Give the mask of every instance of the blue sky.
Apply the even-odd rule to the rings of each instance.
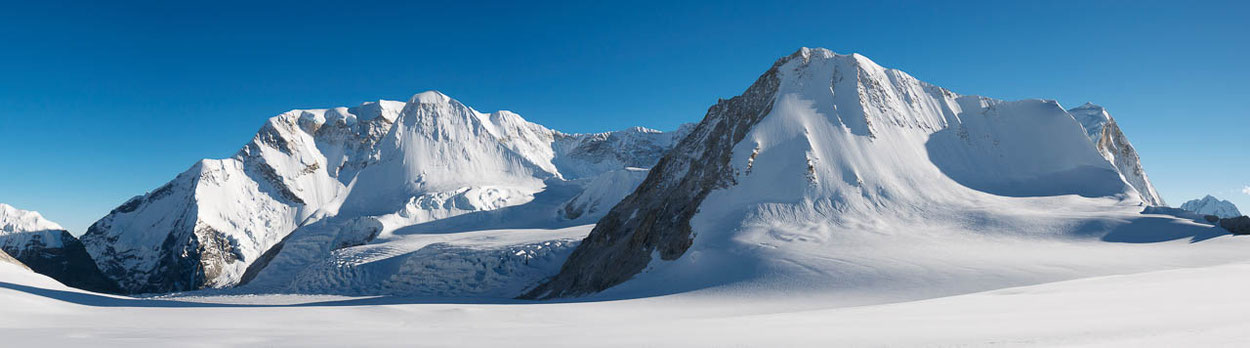
[[[828,48],[841,53],[855,52],[956,92],[1008,99],[1053,98],[1070,107],[1090,101],[1107,106],[1142,155],[1146,170],[1170,204],[1212,193],[1250,209],[1250,149],[1248,127],[1250,28],[1246,3],[1110,1],[865,2],[650,2],[613,4],[504,2],[449,5],[409,3],[225,2],[104,4],[51,1],[34,4],[8,4],[0,18],[0,116],[0,201],[40,212],[77,234],[129,197],[154,189],[202,158],[226,158],[242,147],[267,118],[290,109],[355,105],[367,100],[401,99],[435,88],[480,110],[508,109],[555,129],[573,132],[613,130],[639,125],[666,130],[699,119],[714,101],[739,94],[776,59],[804,46]]]

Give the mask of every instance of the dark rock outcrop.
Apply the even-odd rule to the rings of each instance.
[[[21,268],[28,269],[30,268],[26,266],[6,253],[2,250],[0,250],[0,263],[8,263],[20,266]]]
[[[793,59],[805,59],[801,51],[780,60],[740,96],[717,102],[692,132],[661,159],[638,188],[610,211],[571,255],[557,275],[522,295],[523,299],[542,299],[575,296],[598,292],[628,280],[646,268],[654,253],[664,260],[676,260],[692,245],[690,220],[705,197],[712,191],[733,184],[735,174],[730,162],[733,146],[744,138],[749,130],[771,111],[780,82],[779,67]]]
[[[1235,235],[1245,235],[1250,234],[1250,217],[1246,216],[1239,216],[1241,217],[1219,219],[1219,226]]]
[[[3,248],[4,252],[10,255],[34,271],[52,278],[68,286],[95,292],[118,293],[119,289],[113,282],[104,276],[79,240],[64,230],[45,232],[31,235],[24,245],[7,245]],[[60,239],[59,242],[47,241],[43,240],[45,235],[50,235]]]

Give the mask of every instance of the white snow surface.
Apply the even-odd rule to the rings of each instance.
[[[7,204],[0,203],[0,249],[17,250],[22,250],[34,243],[49,248],[60,248],[64,243],[62,239],[64,228],[54,222],[47,220],[38,212],[19,209]]]
[[[1188,201],[1182,204],[1180,208],[1189,211],[1204,215],[1214,215],[1223,218],[1232,218],[1242,216],[1242,214],[1232,202],[1219,199],[1211,195],[1207,195],[1203,198]]]
[[[913,301],[848,307],[804,296],[766,299],[691,293],[639,299],[592,302],[451,301],[423,298],[264,295],[173,297],[140,299],[94,294],[62,286],[51,279],[0,261],[0,332],[9,346],[159,347],[272,346],[310,347],[365,346],[443,347],[454,346],[579,347],[589,346],[654,347],[786,346],[791,347],[866,346],[1241,346],[1250,336],[1250,301],[1243,295],[1250,290],[1250,265],[1244,261],[1230,264],[1099,277]],[[1226,240],[1204,251],[1247,248],[1243,240]],[[1183,242],[1158,246],[1160,250],[1190,248]],[[1193,258],[1215,261],[1200,254]]]

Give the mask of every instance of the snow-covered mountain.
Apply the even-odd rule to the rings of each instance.
[[[660,160],[637,189],[612,209],[568,258],[558,275],[524,295],[529,299],[592,294],[626,282],[629,287],[613,289],[617,295],[669,293],[732,284],[741,287],[806,289],[872,283],[874,291],[911,287],[957,286],[958,270],[1019,263],[1029,258],[1023,253],[1014,259],[975,260],[1022,238],[1082,241],[1099,236],[1108,241],[1143,239],[1116,229],[1139,214],[1142,205],[1162,204],[1139,164],[1138,157],[1108,114],[1099,107],[1088,105],[1068,111],[1051,100],[1002,101],[978,96],[964,96],[920,81],[901,71],[883,68],[860,54],[841,55],[822,49],[803,49],[780,60],[740,96],[719,102],[681,143]],[[985,270],[981,277],[1024,277],[1010,269]],[[966,253],[948,254],[955,248],[964,248]]]
[[[80,241],[59,225],[46,219],[37,212],[18,209],[6,204],[0,203],[0,250],[36,272],[46,275],[70,286],[98,292],[117,292],[116,286],[102,275]]]
[[[1223,218],[1235,218],[1243,215],[1232,202],[1219,199],[1210,195],[1206,195],[1205,197],[1188,201],[1182,204],[1180,208],[1189,211],[1205,215],[1214,215]]]
[[[347,248],[398,239],[395,230],[463,215],[523,206],[535,211],[507,219],[509,228],[524,220],[543,227],[591,223],[629,190],[585,189],[589,185],[634,185],[638,182],[595,180],[600,175],[618,176],[627,167],[650,167],[684,132],[665,133],[641,128],[598,134],[564,134],[527,121],[511,111],[481,113],[439,92],[420,92],[407,102],[377,101],[350,108],[295,110],[271,118],[250,143],[230,159],[201,161],[169,183],[149,193],[131,199],[91,226],[82,239],[102,270],[127,292],[142,293],[230,287],[246,281],[284,288],[291,275],[314,263],[345,264],[335,257]],[[386,257],[413,251],[395,245],[381,246]],[[271,261],[284,271],[278,276],[267,276]],[[561,211],[591,212],[585,216],[561,215]],[[467,223],[481,228],[490,224],[485,220]],[[581,193],[598,197],[571,201]]]

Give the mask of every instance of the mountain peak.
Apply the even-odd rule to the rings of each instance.
[[[62,226],[46,219],[39,212],[19,209],[7,204],[0,203],[0,232],[14,233],[19,232],[25,232],[49,230],[65,230]]]
[[[1079,109],[1103,109],[1102,105],[1095,104],[1091,102],[1087,101],[1087,102],[1076,108]]]
[[[450,102],[452,98],[436,90],[431,90],[422,92],[415,95],[410,99],[410,103],[429,104],[442,104]]]
[[[1213,195],[1207,194],[1203,198],[1188,201],[1181,205],[1181,209],[1205,215],[1214,215],[1223,218],[1230,218],[1237,217],[1242,215],[1236,206],[1231,202],[1214,197]]]
[[[1084,124],[1091,122],[1097,122],[1104,123],[1112,119],[1105,107],[1091,102],[1086,102],[1086,103],[1068,110],[1076,119]]]
[[[858,53],[841,54],[825,48],[816,48],[802,47],[793,53],[778,60],[775,66],[779,66],[797,59],[802,59],[802,64],[809,64],[813,59],[824,60],[839,58],[847,59],[847,61],[856,65],[881,67],[879,65],[866,56]]]
[[[814,56],[827,58],[838,55],[838,54],[829,49],[817,47],[816,48],[802,47],[792,55],[797,55],[806,58],[810,58]]]

